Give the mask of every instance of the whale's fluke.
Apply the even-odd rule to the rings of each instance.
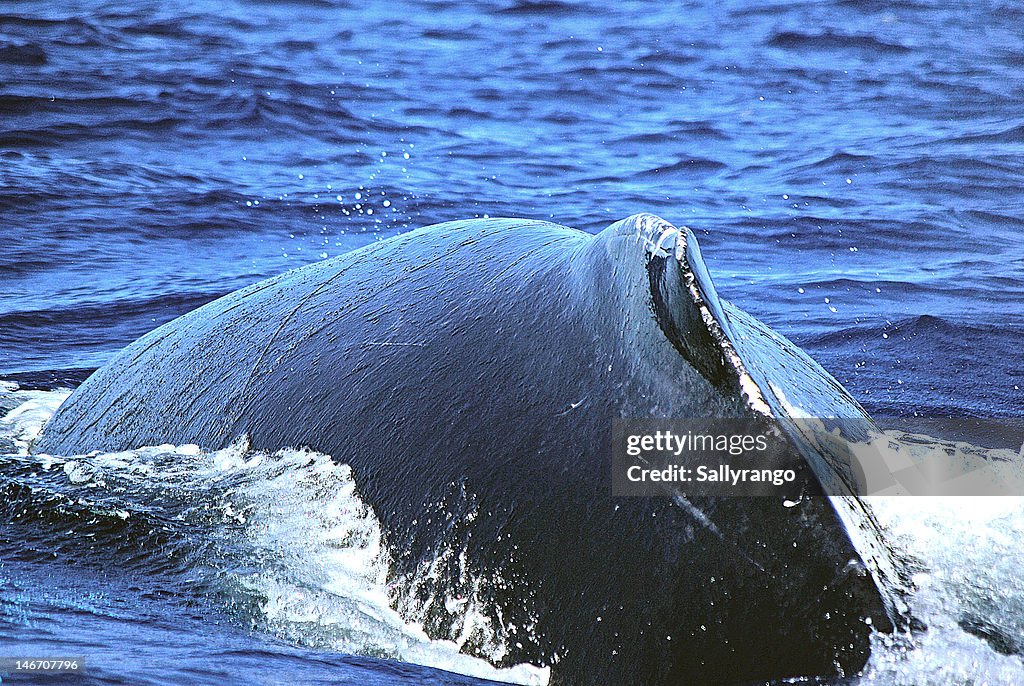
[[[378,516],[391,554],[395,606],[437,638],[461,640],[464,649],[504,667],[521,661],[551,666],[554,684],[668,685],[682,683],[725,684],[856,672],[866,663],[872,630],[890,630],[897,621],[898,565],[858,500],[807,497],[794,504],[778,498],[624,498],[611,496],[611,425],[619,417],[752,417],[779,423],[823,484],[848,478],[841,455],[827,454],[794,420],[800,413],[870,422],[860,408],[827,373],[789,342],[718,296],[692,233],[651,215],[636,215],[593,235],[545,222],[510,219],[470,220],[427,227],[298,269],[226,296],[157,329],[133,344],[82,384],[47,426],[37,450],[68,454],[172,442],[221,448],[245,433],[256,449],[307,446],[350,464],[361,494]],[[461,603],[445,603],[449,597],[470,597],[480,622],[468,638]]]

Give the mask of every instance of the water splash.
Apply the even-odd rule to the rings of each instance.
[[[67,392],[23,392],[7,385],[1,393],[7,406],[16,405],[0,421],[0,437],[16,449],[1,458],[5,475],[31,475],[33,494],[24,509],[51,507],[53,496],[73,501],[78,518],[65,524],[94,543],[160,528],[160,545],[146,546],[152,559],[132,564],[154,574],[174,569],[184,576],[179,587],[213,600],[240,624],[300,646],[402,661],[510,683],[544,685],[548,680],[548,669],[523,664],[501,669],[461,651],[464,642],[430,640],[421,625],[407,621],[391,607],[398,588],[389,578],[390,561],[375,513],[359,498],[350,467],[316,451],[288,449],[267,453],[251,450],[244,438],[223,450],[205,451],[194,445],[159,445],[128,451],[71,456],[30,455],[27,450]],[[458,613],[468,628],[479,624],[472,602]],[[495,651],[502,652],[500,641],[492,636],[487,640]],[[66,554],[68,538],[53,546]]]

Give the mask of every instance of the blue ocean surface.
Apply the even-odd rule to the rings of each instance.
[[[238,683],[482,684],[481,677],[541,684],[541,672],[499,673],[396,622],[378,593],[372,531],[357,503],[323,498],[320,482],[348,483],[319,456],[206,453],[170,446],[87,461],[29,456],[23,445],[71,388],[128,343],[164,322],[244,285],[424,225],[454,219],[507,216],[547,219],[593,232],[642,210],[693,229],[720,293],[805,349],[879,419],[1020,417],[1024,391],[1024,7],[1010,1],[862,0],[677,3],[526,0],[351,2],[335,0],[12,2],[0,4],[0,381],[0,454],[0,655],[90,655],[86,676],[52,677],[53,683]],[[951,511],[939,503],[880,504],[880,518],[928,565],[918,584],[932,631],[910,652],[881,644],[862,683],[1021,683],[1024,640],[1024,507],[1011,497]],[[333,554],[357,530],[366,556],[339,578]],[[308,519],[333,507],[346,530]],[[289,475],[267,472],[280,461],[299,466]],[[276,510],[284,494],[297,494],[289,512]],[[283,534],[279,521],[314,529]]]

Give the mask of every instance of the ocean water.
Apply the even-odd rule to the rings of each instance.
[[[376,524],[353,492],[344,465],[300,451],[265,456],[240,447],[209,454],[189,446],[161,446],[117,455],[28,457],[26,445],[69,389],[124,345],[165,321],[256,280],[426,224],[477,216],[539,217],[590,231],[644,210],[693,228],[720,293],[809,351],[877,418],[912,427],[920,417],[999,418],[1022,415],[1024,304],[1024,11],[1014,2],[945,3],[936,1],[647,3],[510,0],[362,3],[326,0],[229,2],[14,2],[0,5],[0,275],[0,454],[0,653],[67,650],[98,655],[88,677],[97,683],[277,683],[285,672],[301,683],[479,683],[482,678],[543,684],[545,671],[525,666],[504,674],[428,638],[390,611]],[[879,639],[864,683],[1024,683],[1020,652],[1024,642],[1024,503],[1007,497],[986,500],[889,498],[875,504],[892,537],[921,561],[912,605],[931,629],[907,642]],[[944,438],[922,440],[937,450],[958,449]],[[969,452],[1007,447],[958,445]]]

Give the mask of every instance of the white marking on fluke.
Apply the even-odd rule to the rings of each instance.
[[[667,258],[671,256],[670,248],[674,246],[674,256],[678,262],[688,291],[700,314],[703,323],[718,345],[726,361],[736,371],[739,388],[751,410],[770,418],[775,417],[760,388],[747,369],[728,334],[729,324],[724,309],[718,301],[718,296],[702,258],[696,238],[688,227],[678,228],[658,216],[651,214],[639,214],[632,217],[636,236],[652,256]]]

